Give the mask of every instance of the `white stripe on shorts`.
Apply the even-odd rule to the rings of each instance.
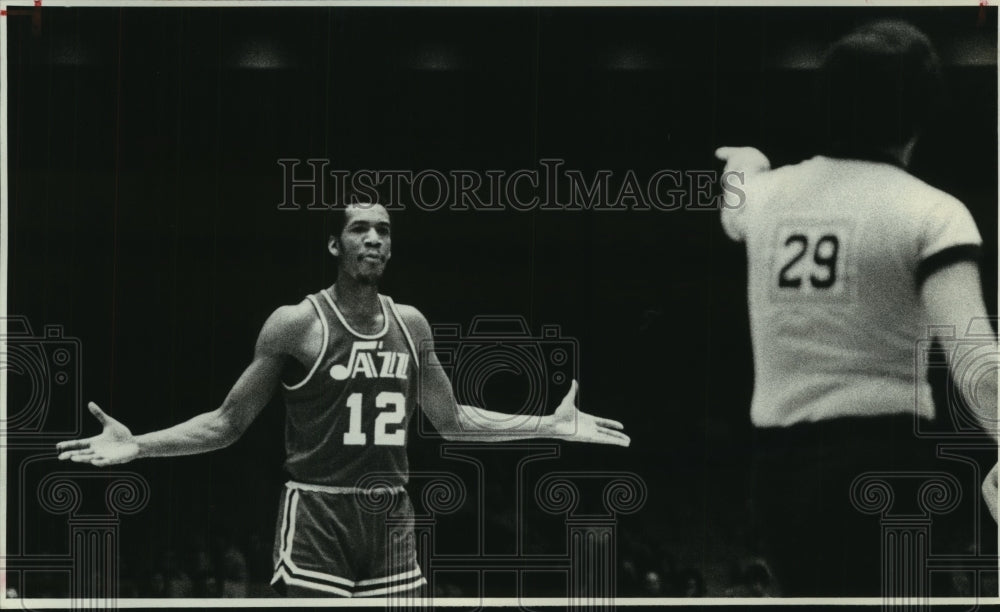
[[[285,486],[290,489],[306,491],[336,494],[383,494],[387,492],[397,494],[406,491],[402,486],[394,486],[390,487],[386,486],[363,489],[356,487],[347,487],[319,485],[292,481],[288,481]]]
[[[415,568],[406,572],[396,574],[383,577],[363,580],[357,582],[355,586],[366,586],[400,580],[404,580],[410,578],[420,576],[421,572],[419,568]]]
[[[279,580],[283,580],[288,585],[300,586],[332,593],[346,597],[351,597],[352,593],[350,591],[326,584],[293,577],[286,572],[284,567],[280,567],[272,580],[271,585]]]
[[[369,590],[355,591],[353,597],[374,597],[414,589],[427,583],[423,575],[415,580],[400,584]]]

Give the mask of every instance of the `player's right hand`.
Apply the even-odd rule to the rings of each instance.
[[[722,146],[715,151],[715,156],[726,164],[723,172],[735,172],[756,173],[770,170],[771,166],[769,159],[759,150],[753,147],[740,147]]]
[[[95,403],[90,402],[87,407],[103,427],[102,434],[84,439],[59,442],[56,447],[59,452],[59,460],[68,460],[81,463],[87,463],[100,467],[125,463],[138,457],[139,449],[135,438],[129,429],[118,421],[107,415]]]

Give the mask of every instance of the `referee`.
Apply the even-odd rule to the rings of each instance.
[[[885,21],[863,26],[831,45],[819,71],[829,107],[826,118],[832,138],[825,153],[794,165],[773,169],[761,151],[747,147],[721,147],[716,153],[728,172],[744,173],[745,205],[723,209],[722,222],[728,236],[745,244],[748,262],[748,297],[755,370],[751,417],[755,430],[753,510],[765,551],[785,596],[878,596],[882,593],[880,525],[851,505],[851,481],[866,470],[927,470],[934,455],[913,436],[915,418],[933,418],[934,410],[926,371],[914,370],[916,347],[931,326],[952,326],[960,338],[974,318],[986,317],[978,265],[982,237],[962,202],[908,174],[906,167],[941,86],[940,65],[929,38],[908,23]],[[984,426],[996,437],[997,377],[989,376],[961,389]],[[991,511],[996,516],[996,467],[982,487]],[[964,382],[961,353],[952,355],[949,365],[955,381]],[[995,333],[989,348],[996,354]]]

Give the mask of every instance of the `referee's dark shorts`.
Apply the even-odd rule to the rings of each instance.
[[[955,462],[935,458],[934,442],[916,438],[914,415],[840,418],[785,427],[755,429],[752,481],[752,519],[761,551],[770,563],[784,597],[882,597],[882,545],[881,516],[863,513],[851,501],[851,485],[855,478],[866,472],[952,471],[960,475]],[[936,522],[927,551],[956,551],[955,532]],[[892,512],[918,511],[916,491],[899,491]]]

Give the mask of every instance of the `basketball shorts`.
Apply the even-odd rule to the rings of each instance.
[[[426,584],[417,561],[413,524],[413,506],[402,487],[372,491],[341,487],[328,487],[288,482],[282,497],[276,529],[273,558],[274,573],[271,582],[280,593],[287,586],[303,587],[331,597],[379,597],[412,591]]]

